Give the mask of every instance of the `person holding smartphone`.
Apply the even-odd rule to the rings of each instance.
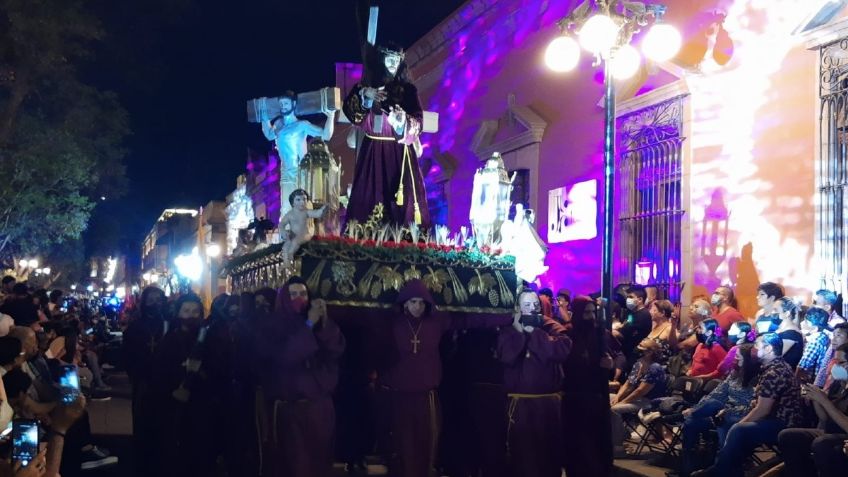
[[[560,455],[562,442],[561,409],[562,365],[567,359],[572,345],[564,327],[550,317],[541,315],[539,297],[532,290],[524,290],[518,296],[519,308],[515,313],[512,326],[501,330],[498,342],[498,354],[504,366],[504,387],[508,396],[508,419],[507,444],[510,475],[532,477],[557,477],[561,475]]]

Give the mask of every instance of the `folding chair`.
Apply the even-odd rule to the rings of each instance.
[[[673,384],[672,391],[672,399],[679,399],[685,407],[690,407],[696,404],[704,394],[704,384],[702,380],[696,378],[683,376],[676,379]],[[662,415],[659,420],[664,430],[670,434],[671,439],[664,447],[664,453],[670,456],[674,456],[678,454],[677,448],[681,441],[682,437],[682,429],[684,421],[682,415],[678,412]]]
[[[639,438],[635,440],[630,437],[627,439],[636,444],[634,455],[640,455],[646,448],[651,451],[664,453],[668,452],[668,445],[665,441],[662,430],[654,428],[654,419],[642,419],[648,416],[644,414],[644,409],[632,415],[628,415],[624,417],[625,430],[629,431],[631,437],[634,434]],[[673,390],[678,379],[671,375],[666,375],[666,390]],[[656,439],[656,443],[651,442],[652,438]]]

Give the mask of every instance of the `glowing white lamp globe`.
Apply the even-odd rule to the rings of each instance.
[[[558,72],[566,72],[575,68],[579,60],[580,52],[579,44],[570,36],[559,36],[552,41],[548,46],[545,53],[545,61],[547,66],[552,70]]]
[[[29,267],[34,269],[37,268],[38,268],[39,264],[38,260],[36,259],[30,259],[28,262]]]
[[[217,244],[211,244],[206,247],[206,253],[208,257],[210,257],[214,258],[219,256],[221,252],[221,247]]]
[[[174,262],[177,268],[178,273],[184,277],[192,281],[198,281],[201,277],[203,269],[203,265],[202,261],[196,252],[189,255],[180,255],[175,258]]]
[[[613,75],[616,79],[621,80],[627,79],[633,76],[639,69],[641,61],[641,57],[638,51],[632,46],[628,44],[618,48],[612,61]]]
[[[601,14],[597,14],[588,19],[579,32],[579,37],[580,45],[585,49],[595,54],[607,55],[616,42],[618,37],[619,27],[609,16]]]
[[[653,25],[644,38],[642,44],[642,48],[646,56],[650,59],[656,62],[662,62],[667,61],[673,58],[681,48],[682,42],[681,34],[676,28],[671,25],[663,23],[658,23]]]
[[[43,273],[49,275],[51,273],[51,269],[50,267],[46,267],[42,269]]]
[[[28,261],[24,259],[21,259],[19,262],[20,269],[21,268],[27,268],[28,264]]]

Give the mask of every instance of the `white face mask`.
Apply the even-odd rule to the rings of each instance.
[[[722,296],[716,293],[711,296],[711,304],[716,307],[720,305],[722,301]]]
[[[848,380],[848,369],[841,365],[834,365],[831,369],[831,375],[835,381],[836,380],[843,381]]]
[[[634,310],[636,307],[636,300],[632,298],[627,298],[626,301],[626,307],[631,310]]]

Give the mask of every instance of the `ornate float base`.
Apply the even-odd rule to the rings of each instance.
[[[513,257],[493,255],[483,251],[420,243],[396,242],[383,242],[379,245],[371,241],[360,241],[336,237],[321,237],[304,244],[295,257],[294,272],[305,279],[314,297],[324,298],[330,305],[375,308],[389,308],[395,301],[398,291],[405,282],[417,278],[423,280],[430,290],[439,310],[478,313],[509,313],[514,309],[518,284]],[[253,290],[265,286],[280,287],[288,277],[282,256],[281,245],[274,245],[261,250],[230,260],[223,271],[230,277],[234,293]]]

